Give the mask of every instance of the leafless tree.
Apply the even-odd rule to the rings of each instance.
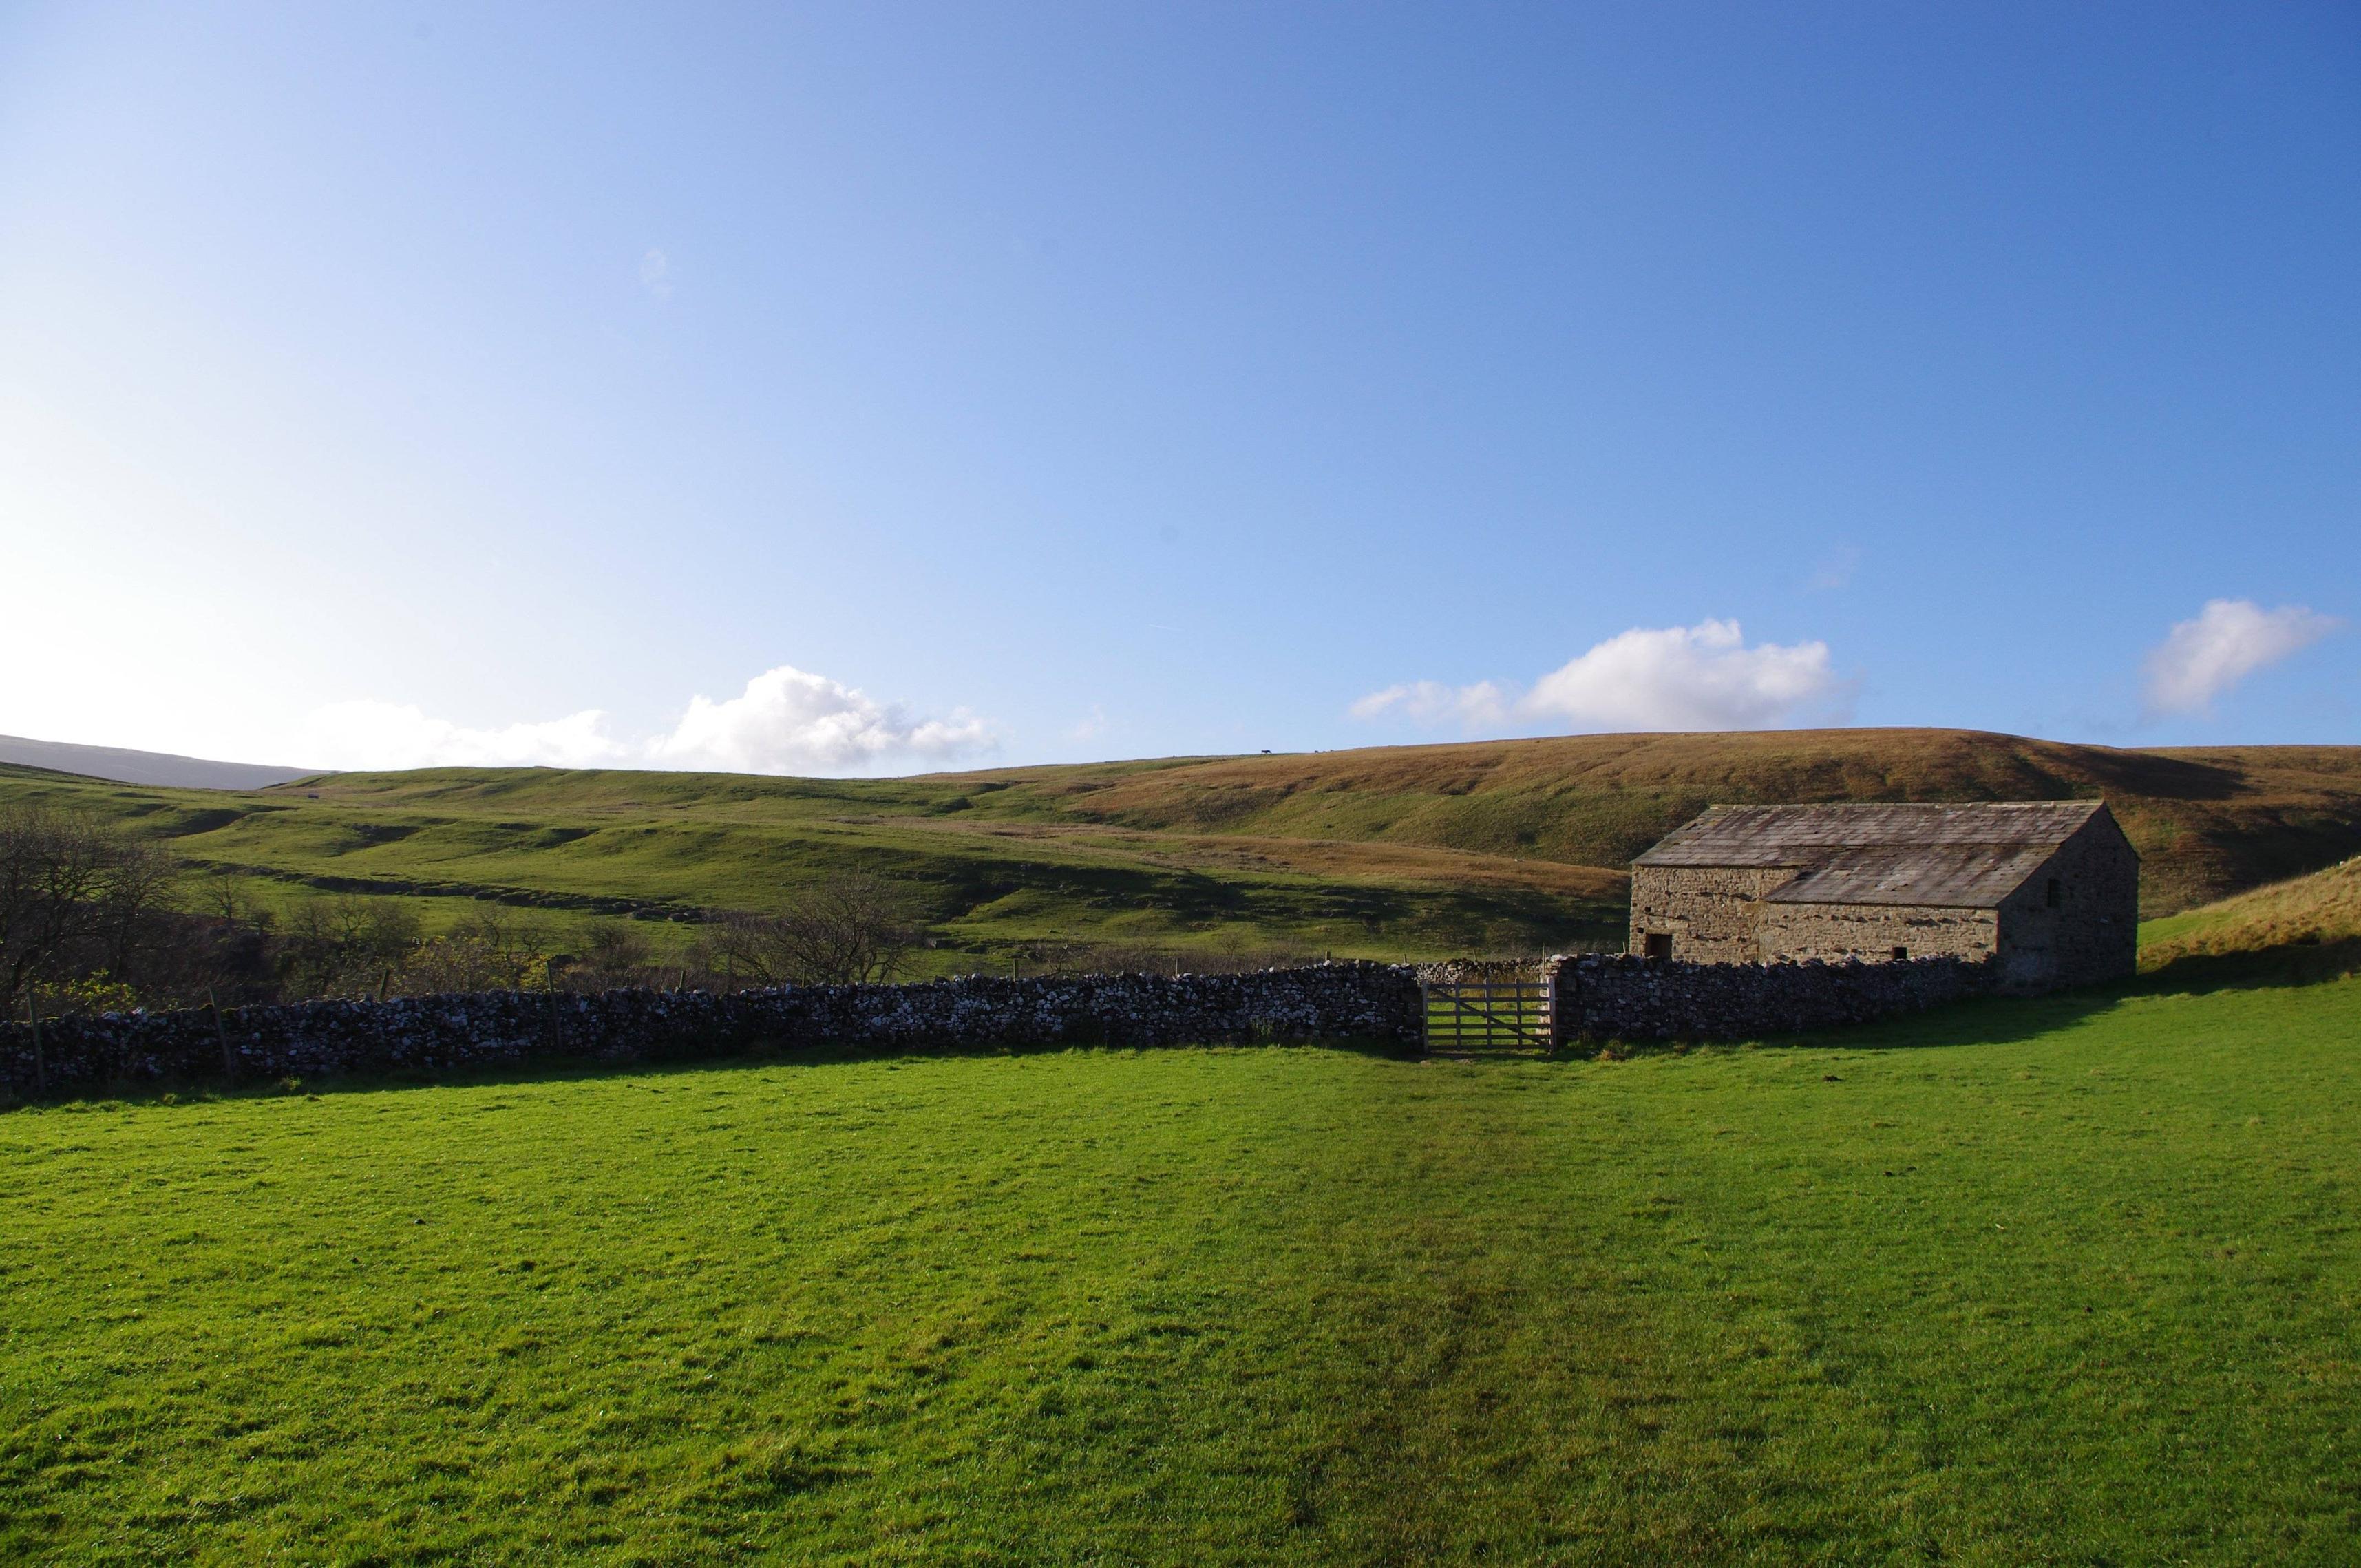
[[[175,867],[155,846],[88,816],[27,807],[0,810],[0,1002],[12,1014],[34,981],[51,978],[74,979],[99,972],[120,974],[130,965],[155,914],[168,907]]]
[[[413,906],[395,899],[380,898],[358,901],[367,906],[346,924],[345,938],[364,976],[373,976],[373,988],[380,1000],[386,997],[423,941],[422,922]]]
[[[543,921],[530,915],[516,916],[491,905],[481,905],[448,933],[415,945],[397,982],[401,991],[412,994],[535,988],[549,982],[551,938]]]
[[[644,934],[621,922],[607,921],[591,927],[568,975],[569,982],[578,988],[607,989],[645,982],[653,958],[652,947]]]
[[[180,871],[179,863],[152,842],[113,833],[105,890],[98,901],[98,943],[90,970],[126,978],[153,949],[170,944],[174,935],[158,916],[173,908]]]
[[[280,957],[289,988],[296,996],[312,997],[342,994],[357,957],[344,941],[349,918],[338,901],[306,897],[292,906],[284,927],[284,938]]]
[[[919,925],[905,894],[892,883],[866,873],[845,873],[799,894],[780,914],[732,916],[724,921],[715,948],[717,957],[732,970],[769,982],[789,981],[811,984],[879,983],[899,974],[920,939]]]
[[[397,899],[344,896],[303,900],[290,916],[280,947],[282,963],[292,989],[303,996],[387,994],[422,945],[421,924],[413,907]]]
[[[276,924],[272,911],[256,903],[247,888],[244,877],[225,868],[215,867],[199,879],[192,902],[196,909],[229,928],[247,928],[266,936]]]

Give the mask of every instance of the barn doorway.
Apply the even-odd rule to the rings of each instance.
[[[1672,933],[1647,933],[1644,938],[1644,956],[1651,960],[1668,961],[1673,958],[1674,938]]]

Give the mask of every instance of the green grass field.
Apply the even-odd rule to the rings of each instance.
[[[11,1562],[1905,1563],[2349,1563],[2360,1557],[2361,980],[2187,993],[2154,980],[2116,995],[1985,1003],[1818,1042],[1601,1060],[1417,1061],[1326,1048],[1054,1053],[787,1063],[16,1110],[0,1129],[0,1557]]]

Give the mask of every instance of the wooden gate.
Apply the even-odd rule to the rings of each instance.
[[[1427,1052],[1512,1051],[1550,1051],[1554,1048],[1554,980],[1526,977],[1483,977],[1454,981],[1423,980],[1424,1048]]]

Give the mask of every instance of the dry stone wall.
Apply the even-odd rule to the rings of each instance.
[[[1653,961],[1626,955],[1587,955],[1559,960],[1555,974],[1556,1035],[1561,1043],[1581,1040],[1670,1040],[1726,1041],[1834,1028],[1922,1010],[1991,990],[1992,966],[1947,957],[1884,962],[1736,964]]]
[[[1408,966],[1350,962],[1229,975],[1105,975],[1016,980],[979,977],[898,986],[786,987],[725,993],[629,990],[590,994],[504,992],[370,1002],[334,1001],[280,1006],[117,1014],[44,1021],[38,1036],[24,1023],[0,1026],[0,1089],[15,1098],[85,1095],[187,1082],[460,1071],[537,1061],[687,1061],[744,1049],[825,1047],[885,1051],[1067,1045],[1143,1047],[1346,1039],[1411,1045],[1422,1037],[1420,970]],[[1878,963],[1738,965],[1651,961],[1624,955],[1586,955],[1541,961],[1554,977],[1557,1039],[1732,1040],[1838,1027],[1929,1007],[1989,989],[1990,966],[1947,959]]]
[[[1070,1044],[1139,1047],[1343,1038],[1415,1043],[1421,1028],[1421,993],[1410,967],[1353,962],[1227,975],[1107,975],[1017,980],[978,977],[897,986],[786,987],[725,993],[629,990],[590,994],[505,992],[370,1002],[332,1001],[278,1006],[117,1014],[43,1022],[38,1048],[27,1024],[0,1026],[0,1084],[15,1096],[82,1094],[176,1081],[458,1070],[541,1060],[693,1060],[750,1047],[829,1046],[892,1051]]]

